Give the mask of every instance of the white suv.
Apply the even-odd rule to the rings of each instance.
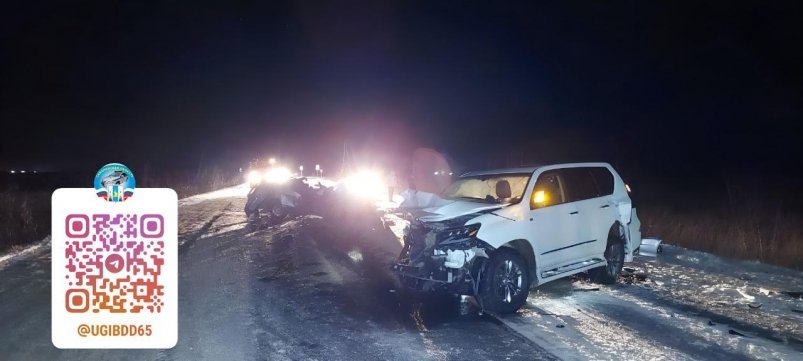
[[[417,290],[443,290],[457,294],[475,296],[481,308],[502,313],[514,312],[525,303],[529,288],[587,270],[593,280],[603,283],[616,283],[624,262],[631,260],[641,241],[640,224],[628,193],[628,186],[608,163],[571,163],[464,173],[439,196],[405,231],[404,248],[394,268],[403,284]]]

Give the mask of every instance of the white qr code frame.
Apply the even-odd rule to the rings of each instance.
[[[176,192],[166,188],[137,188],[133,196],[123,202],[110,202],[98,197],[93,188],[61,188],[52,194],[52,343],[59,348],[88,348],[92,349],[135,348],[150,348],[163,349],[175,347],[178,337],[178,205]]]

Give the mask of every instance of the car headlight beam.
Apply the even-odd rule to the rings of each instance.
[[[262,181],[262,175],[256,171],[251,170],[248,174],[246,178],[247,182],[252,186],[259,185]]]
[[[264,181],[270,183],[283,183],[288,181],[292,176],[292,174],[289,169],[282,167],[271,168],[264,176]]]

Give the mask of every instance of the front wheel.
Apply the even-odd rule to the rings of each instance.
[[[273,223],[277,223],[282,221],[289,216],[288,208],[282,205],[281,201],[274,202],[269,208],[268,216]]]
[[[486,309],[500,313],[512,313],[522,307],[526,301],[529,291],[530,282],[528,268],[523,258],[513,250],[504,248],[496,251],[487,263],[480,287],[480,296]]]

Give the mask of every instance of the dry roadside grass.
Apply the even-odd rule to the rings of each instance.
[[[52,191],[39,190],[35,191],[13,190],[1,190],[0,195],[0,253],[5,252],[10,248],[26,245],[43,239],[50,233],[51,225],[51,199]],[[224,172],[214,168],[194,174],[161,174],[158,178],[154,177],[138,180],[137,187],[164,187],[173,188],[181,198],[234,185],[242,182],[240,175],[232,176],[230,172]]]
[[[803,269],[803,215],[786,213],[778,209],[745,206],[737,209],[725,208],[717,210],[704,210],[680,213],[667,208],[639,209],[639,216],[642,222],[642,235],[646,237],[653,236],[670,243],[727,257],[764,262],[797,269]]]
[[[49,234],[50,226],[50,200],[51,192],[43,191],[2,191],[0,195],[0,250],[40,240]]]

